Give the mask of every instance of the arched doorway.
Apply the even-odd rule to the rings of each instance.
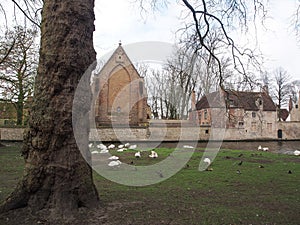
[[[280,128],[277,133],[278,138],[282,139],[283,136],[282,131]]]

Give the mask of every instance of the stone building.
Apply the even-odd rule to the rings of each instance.
[[[97,127],[106,126],[147,126],[150,117],[149,112],[149,107],[147,103],[147,92],[145,88],[144,79],[139,74],[120,43],[118,47],[103,67],[99,73],[95,75],[93,85],[93,91],[98,97],[95,108],[95,119]]]
[[[190,117],[201,127],[207,127],[206,134],[209,132],[211,127],[221,127],[226,128],[226,135],[225,139],[245,139],[268,138],[273,138],[277,136],[277,110],[275,105],[267,91],[257,92],[246,92],[227,90],[226,91],[214,92],[204,96],[196,104],[195,109]]]
[[[17,125],[17,114],[16,103],[7,101],[0,101],[0,126],[12,126]],[[26,125],[29,118],[29,116],[32,100],[32,96],[28,96],[26,100],[24,101],[23,110],[22,116],[23,116],[22,120],[23,124],[21,125]]]
[[[16,109],[12,103],[6,102],[0,102],[0,125],[15,125],[17,120],[17,113]]]
[[[290,98],[289,108],[290,118],[289,117],[290,121],[300,121],[300,107],[299,109],[300,105],[300,92],[299,90],[299,95],[297,104],[293,104],[293,103]]]

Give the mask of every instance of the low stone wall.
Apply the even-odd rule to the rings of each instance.
[[[278,125],[278,129],[281,130],[282,130],[282,139],[291,140],[295,139],[300,140],[300,121],[298,122],[279,122]]]
[[[130,128],[103,128],[99,129],[95,129],[91,130],[90,135],[90,141],[111,141],[126,140],[130,141],[137,140],[142,140],[146,139],[147,135],[147,129],[137,128],[130,129]]]
[[[184,127],[151,126],[148,128],[104,128],[91,130],[90,137],[90,141],[103,141],[107,142],[126,141],[190,141],[197,140],[201,141],[212,140],[230,140],[234,141],[239,140],[268,140],[270,139],[277,140],[277,132],[270,133],[267,135],[252,134],[242,129],[229,129],[224,132],[224,130],[212,129],[209,127]],[[282,122],[278,124],[278,130],[282,130],[283,135],[282,139],[287,140],[300,140],[300,122]],[[22,141],[24,129],[22,128],[0,128],[0,140],[11,141]]]
[[[98,140],[105,141],[167,141],[190,140],[199,140],[199,137],[198,133],[200,128],[196,127],[182,127],[184,128],[176,127],[151,127],[147,128],[115,128],[113,129],[109,128],[105,128],[94,130],[90,134],[90,140],[93,141],[100,141]]]
[[[23,139],[24,128],[0,128],[0,140],[7,141],[22,141]]]

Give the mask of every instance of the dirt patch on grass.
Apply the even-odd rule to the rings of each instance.
[[[300,163],[300,157],[296,158],[287,158],[283,160],[286,162],[299,163]]]
[[[273,163],[274,161],[269,159],[259,158],[252,158],[246,157],[248,158],[240,157],[236,157],[227,156],[223,157],[223,159],[237,161],[241,162],[241,161],[245,162],[258,163],[264,164]]]
[[[57,219],[53,218],[48,220],[50,212],[48,211],[40,211],[37,215],[33,215],[29,208],[23,208],[15,210],[10,211],[6,213],[0,215],[0,224],[13,225],[19,224],[26,225],[40,224],[43,225],[54,225],[52,224],[61,225],[83,225],[81,224],[92,225],[105,224],[109,225],[114,224],[109,222],[107,210],[99,205],[97,209],[87,211],[86,209],[80,209],[78,213],[72,218]]]

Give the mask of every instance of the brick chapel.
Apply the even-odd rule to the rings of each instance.
[[[126,126],[126,125],[133,126],[146,126],[150,117],[149,112],[151,111],[149,106],[147,103],[147,93],[144,82],[144,78],[140,76],[138,72],[134,66],[120,43],[118,47],[114,52],[98,74],[94,76],[93,92],[99,94],[95,107],[95,118],[96,126],[100,127],[103,126],[119,126],[117,125]]]

